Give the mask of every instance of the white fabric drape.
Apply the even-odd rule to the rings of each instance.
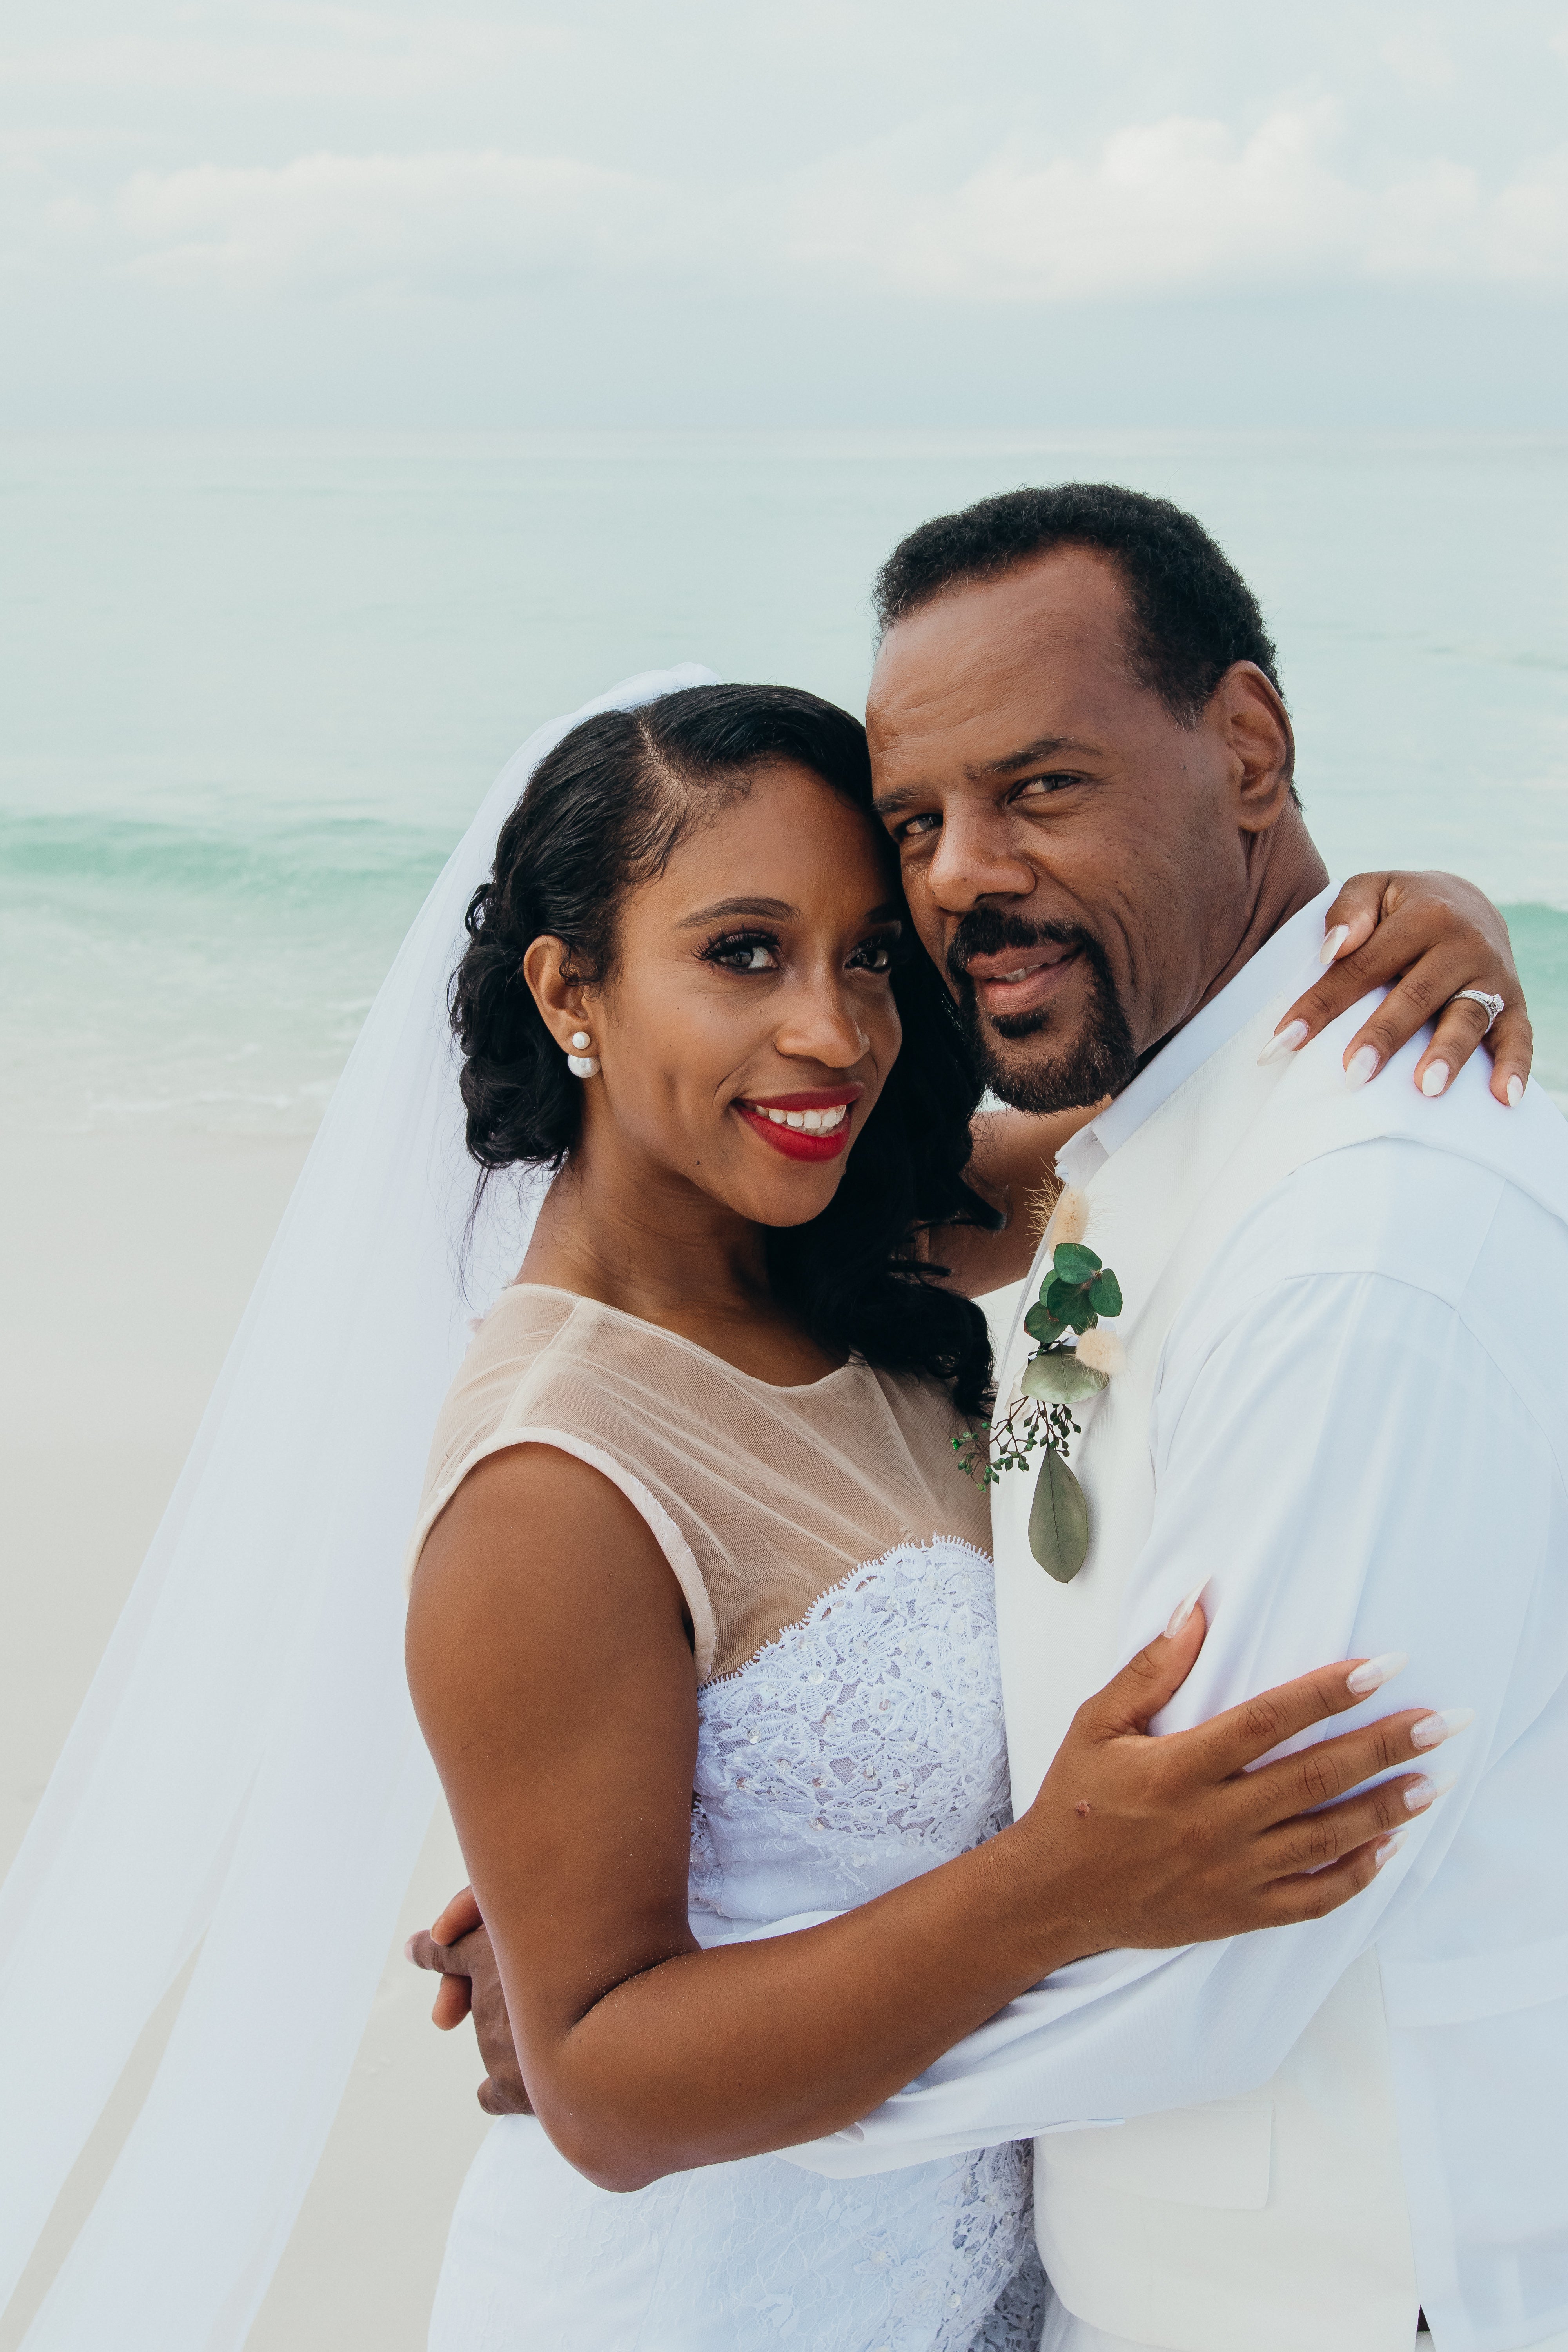
[[[467,1341],[466,1319],[515,1269],[535,1206],[531,1192],[497,1183],[460,1266],[471,1189],[445,1001],[468,898],[490,867],[497,834],[537,761],[580,719],[712,679],[686,665],[637,677],[534,733],[503,771],[428,897],[374,1004],[302,1172],[163,1520],[0,1898],[0,2305],[7,2301],[59,2191],[153,2011],[199,1944],[200,1955],[153,2085],[107,2184],[25,2339],[27,2352],[219,2352],[243,2343],[303,2198],[341,2097],[437,1791],[403,1681],[401,1559],[437,1411]],[[300,1937],[324,1956],[307,1974],[290,1955]]]

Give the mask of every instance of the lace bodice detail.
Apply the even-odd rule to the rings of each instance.
[[[899,1546],[835,1585],[741,1669],[701,1689],[689,1882],[694,1927],[704,1940],[756,1923],[858,1905],[974,1846],[1010,1820],[991,1563],[981,1552],[955,1539]],[[955,2161],[932,2196],[931,2227],[912,2243],[900,2231],[850,2220],[854,2199],[837,2186],[822,2193],[846,2206],[840,2223],[864,2231],[865,2294],[879,2314],[875,2341],[948,2352],[1036,2352],[1044,2290],[1029,2239],[1030,2173],[1027,2147],[1008,2145]]]
[[[901,1545],[833,1587],[743,1668],[701,1690],[690,1882],[692,1905],[732,1919],[760,1920],[858,1904],[980,1843],[1010,1818],[990,1561],[965,1544]]]

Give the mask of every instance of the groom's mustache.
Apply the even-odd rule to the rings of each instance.
[[[963,992],[968,992],[970,963],[976,959],[995,956],[1009,949],[1026,950],[1047,944],[1082,950],[1098,971],[1104,961],[1099,941],[1079,927],[1030,921],[986,906],[973,909],[962,919],[948,946],[945,959],[949,975]]]

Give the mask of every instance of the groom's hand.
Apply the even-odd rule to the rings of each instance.
[[[493,1949],[471,1888],[464,1887],[448,1904],[428,1932],[421,1931],[409,1939],[405,1953],[415,1966],[438,1973],[440,1979],[432,2013],[433,2022],[443,2031],[451,2031],[471,2013],[486,2077],[477,2094],[481,2107],[491,2116],[531,2114],[532,2110],[521,2072]]]

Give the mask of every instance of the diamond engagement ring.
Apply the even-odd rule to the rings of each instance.
[[[1468,999],[1481,1006],[1488,1015],[1485,1035],[1504,1009],[1504,1000],[1501,995],[1473,988],[1465,988],[1457,992],[1449,1003]]]

